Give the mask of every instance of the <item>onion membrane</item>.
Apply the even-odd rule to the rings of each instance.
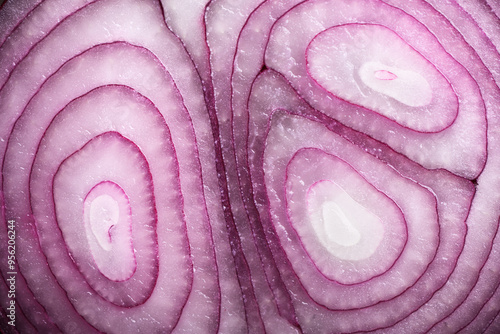
[[[177,0],[7,0],[0,9],[0,135],[2,222],[0,236],[2,309],[0,327],[6,333],[127,333],[131,332],[252,333],[493,333],[500,331],[500,279],[498,230],[500,214],[500,87],[500,8],[495,1],[309,0],[273,1]]]

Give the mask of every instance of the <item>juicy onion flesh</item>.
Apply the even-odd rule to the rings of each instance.
[[[500,88],[500,6],[497,0],[183,0],[7,0],[0,9],[0,210],[1,331],[7,333],[440,333],[500,333]]]

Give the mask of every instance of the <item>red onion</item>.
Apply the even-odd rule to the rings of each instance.
[[[497,236],[500,216],[500,53],[500,6],[494,1],[383,0],[197,1],[157,0],[7,0],[0,9],[0,136],[2,221],[0,234],[1,304],[0,329],[7,333],[130,333],[134,332],[247,333],[497,333],[500,329],[500,243]]]

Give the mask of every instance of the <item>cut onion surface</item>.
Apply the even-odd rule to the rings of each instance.
[[[0,331],[7,333],[350,333],[497,333],[500,329],[500,53],[500,7],[494,0],[431,0],[0,0],[0,247]]]
[[[19,316],[16,328],[6,324],[8,330],[47,332],[74,332],[201,331],[216,332],[222,323],[239,324],[237,317],[244,318],[244,312],[220,306],[241,298],[233,263],[223,259],[232,258],[226,236],[217,235],[217,246],[211,233],[225,227],[221,206],[214,160],[215,149],[200,80],[192,61],[179,39],[168,28],[164,20],[161,4],[155,1],[102,1],[65,4],[54,1],[43,1],[17,26],[2,48],[2,60],[15,65],[6,76],[1,92],[3,217],[15,222],[16,238],[16,312]],[[61,18],[44,16],[52,7],[69,13]],[[5,4],[3,10],[16,6],[14,2]],[[12,45],[18,45],[16,54],[11,54]],[[15,33],[32,39],[13,37]],[[39,17],[45,18],[42,29]],[[226,318],[230,311],[234,318]]]

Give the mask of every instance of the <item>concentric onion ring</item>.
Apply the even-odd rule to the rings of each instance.
[[[0,243],[6,245],[15,237],[15,261],[0,261],[2,305],[0,330],[8,332],[122,333],[135,332],[257,333],[497,333],[500,327],[499,225],[500,221],[500,88],[500,8],[496,1],[386,0],[183,0],[8,0],[0,9],[0,197],[2,201]],[[12,248],[0,247],[4,259]]]
[[[3,216],[15,221],[18,271],[16,300],[19,332],[119,332],[191,330],[217,331],[227,314],[220,309],[221,295],[236,294],[234,268],[230,262],[217,265],[215,252],[222,258],[230,256],[229,247],[221,242],[214,248],[211,230],[224,224],[218,193],[205,193],[204,187],[217,188],[217,178],[213,162],[214,146],[200,79],[183,45],[165,24],[161,5],[155,1],[106,1],[74,3],[47,16],[43,15],[59,5],[52,0],[36,5],[19,26],[14,27],[10,36],[27,36],[23,38],[10,37],[2,47],[3,60],[9,60],[1,93],[2,137],[2,170]],[[220,288],[219,269],[225,271],[224,288]]]
[[[253,276],[268,282],[277,306],[272,311],[293,328],[306,333],[359,332],[402,333],[452,333],[469,326],[485,331],[500,309],[494,293],[499,286],[498,270],[493,269],[499,213],[499,199],[495,187],[499,186],[497,119],[499,91],[498,82],[498,41],[494,36],[499,19],[477,4],[442,4],[436,1],[309,1],[253,2],[241,10],[225,1],[217,1],[211,7],[213,17],[224,18],[227,12],[246,11],[230,49],[221,50],[218,41],[225,26],[212,30],[213,65],[219,67],[233,65],[215,76],[215,90],[220,93],[219,118],[231,125],[233,138],[227,145],[226,163],[237,170],[227,177],[241,186],[233,192],[245,206],[251,230],[241,229],[242,239],[267,239],[267,247],[258,249],[263,265],[252,268]],[[368,257],[366,263],[376,268],[376,272],[359,271],[361,260],[344,260],[341,248],[363,243],[354,230],[356,225],[333,199],[351,196],[340,203],[373,212],[372,205],[355,203],[346,182],[340,187],[337,180],[352,179],[349,168],[340,173],[335,161],[341,160],[366,180],[377,180],[376,189],[392,200],[401,211],[408,229],[408,241],[392,265]],[[426,254],[426,247],[410,245],[413,237],[436,248],[415,272],[402,255],[408,251],[413,260]],[[308,195],[318,183],[325,184],[323,204],[318,204],[311,217]],[[408,188],[397,184],[402,179],[432,197],[435,204],[428,203]],[[317,227],[329,218],[337,228],[338,235],[327,237],[327,227],[319,233]],[[415,227],[431,221],[436,230],[412,228],[409,209],[416,206]],[[272,332],[278,322],[267,321],[269,311],[266,307],[265,330]],[[285,310],[287,291],[294,305],[293,310]],[[279,268],[279,273],[266,270],[272,263]],[[266,306],[265,293],[255,298]],[[424,216],[428,210],[435,210],[434,218]],[[382,184],[393,190],[392,194],[380,188]],[[367,221],[378,221],[365,212]]]

